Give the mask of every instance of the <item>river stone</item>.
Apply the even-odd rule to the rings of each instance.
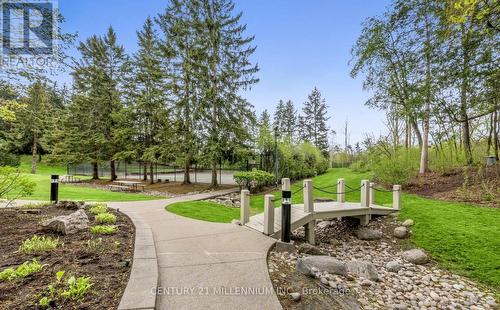
[[[87,230],[89,226],[88,227],[89,220],[84,210],[80,208],[80,210],[65,216],[58,216],[41,223],[44,230],[65,234],[72,234],[82,230]]]
[[[372,281],[377,281],[379,278],[377,271],[374,265],[368,262],[362,261],[351,261],[346,264],[347,270],[347,271],[356,275]]]
[[[403,226],[399,226],[401,227],[397,227],[394,229],[394,233],[393,233],[396,238],[403,239],[407,237],[409,232],[408,231],[407,227]]]
[[[419,265],[426,264],[429,260],[428,256],[425,253],[425,252],[419,249],[411,249],[413,250],[409,250],[402,253],[403,258],[408,261],[414,264]]]
[[[314,277],[314,273],[312,269],[316,268],[322,271],[325,271],[331,274],[344,275],[347,273],[346,264],[340,261],[335,258],[328,256],[307,256],[309,257],[298,258],[296,263],[296,267],[298,271],[305,275],[309,276]]]
[[[402,224],[402,226],[409,227],[414,225],[414,221],[412,219],[409,219],[405,220]]]
[[[317,247],[313,245],[307,243],[303,243],[298,246],[298,253],[301,253],[313,255],[323,255],[324,253]]]
[[[386,266],[385,265],[387,271],[397,273],[402,267],[400,263],[396,261],[391,261],[387,263]]]
[[[382,233],[381,231],[365,228],[360,228],[356,233],[357,238],[361,240],[377,240],[382,238]]]

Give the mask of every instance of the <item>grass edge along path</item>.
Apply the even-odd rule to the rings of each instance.
[[[500,209],[482,207],[469,204],[436,200],[403,193],[402,198],[402,209],[399,216],[402,220],[410,218],[414,220],[415,224],[412,228],[413,233],[410,241],[416,246],[428,251],[437,262],[443,267],[454,272],[476,280],[494,290],[498,297],[500,290]],[[228,213],[227,207],[211,202],[209,209],[205,209],[206,202],[201,201],[194,204],[186,202],[177,203],[173,209],[169,206],[167,210],[176,214],[200,220],[206,220],[206,212],[210,211],[210,221],[226,223],[239,218],[239,209],[231,209]],[[313,185],[319,188],[336,184],[337,178],[344,178],[348,186],[358,187],[362,179],[370,179],[370,173],[356,173],[346,168],[330,169],[326,174],[313,178]],[[251,196],[251,210],[252,214],[263,212],[263,194]],[[381,193],[377,192],[375,200],[378,205],[390,206],[392,202],[392,193]],[[292,198],[292,203],[303,203],[303,193],[299,190],[303,183],[299,181],[292,184],[292,191],[298,191]],[[359,192],[346,194],[346,201],[359,201]],[[313,196],[335,198],[335,195],[328,194],[315,190]],[[280,191],[274,192],[276,198],[280,198]],[[331,187],[328,191],[335,191],[336,187]]]

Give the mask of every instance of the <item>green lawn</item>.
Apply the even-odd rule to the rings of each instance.
[[[402,202],[401,219],[412,218],[415,222],[413,229],[414,234],[411,241],[418,247],[424,248],[444,267],[455,272],[477,280],[491,287],[498,293],[500,289],[500,209],[485,208],[463,203],[446,202],[437,200],[428,199],[409,194],[402,194]],[[239,212],[212,203],[207,207],[208,203],[204,202],[192,203],[177,203],[174,209],[168,207],[168,210],[177,214],[197,219],[224,222],[239,218]],[[362,179],[370,178],[370,174],[355,173],[345,168],[337,168],[313,179],[313,185],[317,187],[323,187],[336,184],[337,178],[344,178],[350,187],[358,187]],[[252,214],[263,212],[263,195],[253,195],[251,199]],[[392,202],[392,193],[382,193],[376,192],[376,204],[390,206]],[[292,187],[292,192],[297,191],[292,197],[292,203],[301,203],[303,199],[301,188],[303,182],[296,182]],[[347,201],[359,201],[359,192],[345,194]],[[328,194],[315,190],[314,197],[331,197],[335,199],[335,195]],[[335,191],[335,186],[326,190]],[[278,190],[275,194],[278,199],[280,195]]]
[[[115,192],[87,187],[80,186],[76,186],[69,184],[59,184],[59,200],[68,200],[91,201],[99,202],[108,201],[134,201],[159,199],[156,197],[148,196],[140,194]],[[41,200],[48,201],[50,198],[50,174],[66,175],[66,168],[61,166],[51,166],[44,163],[45,162],[38,163],[37,174],[31,174],[31,156],[23,156],[21,161],[20,170],[33,181],[37,184],[33,195],[21,198],[21,199],[32,200]],[[83,179],[84,177],[79,177]]]
[[[230,223],[234,219],[239,218],[240,213],[239,208],[233,208],[225,206],[220,204],[204,201],[188,201],[186,202],[181,202],[172,204],[166,207],[167,210],[175,214],[191,218],[212,222]]]

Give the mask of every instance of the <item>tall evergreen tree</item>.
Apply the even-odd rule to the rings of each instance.
[[[131,73],[127,89],[127,97],[130,101],[130,105],[127,110],[128,116],[125,120],[132,121],[132,126],[123,127],[124,131],[124,136],[129,137],[139,134],[141,140],[139,144],[129,143],[125,145],[125,149],[119,155],[125,159],[133,158],[134,159],[140,158],[144,162],[149,163],[150,182],[154,183],[153,174],[154,163],[158,161],[162,152],[162,143],[164,146],[163,135],[169,123],[167,108],[167,96],[169,93],[167,86],[166,72],[162,70],[162,57],[159,45],[158,36],[153,27],[154,25],[151,18],[147,18],[143,26],[142,30],[137,32],[139,50],[133,56],[133,66],[131,66]]]
[[[258,134],[256,140],[256,146],[260,153],[260,161],[261,169],[270,172],[273,168],[273,152],[275,145],[272,128],[271,127],[270,116],[267,110],[263,111],[258,121]]]
[[[301,139],[310,142],[323,152],[325,156],[328,154],[328,130],[327,122],[329,118],[327,115],[327,105],[316,86],[308,97],[308,101],[305,102],[302,111],[302,113],[299,117],[299,124]]]
[[[279,135],[282,140],[292,141],[296,133],[297,119],[297,111],[294,106],[293,102],[289,99],[286,103],[280,100],[275,113],[274,118],[274,126],[277,127]]]
[[[98,178],[98,163],[104,161],[109,161],[111,170],[111,180],[116,179],[115,164],[115,156],[123,147],[127,140],[121,133],[123,106],[122,98],[124,75],[127,69],[128,59],[123,47],[118,44],[114,30],[110,27],[105,37],[93,36],[81,43],[78,48],[82,56],[81,60],[75,63],[73,73],[75,94],[71,103],[65,129],[67,131],[65,140],[58,144],[54,150],[55,155],[59,156],[69,162],[76,162],[87,160],[93,164],[93,178]]]
[[[254,53],[256,47],[250,45],[254,38],[245,36],[246,25],[241,24],[240,20],[243,13],[234,14],[234,4],[232,0],[200,0],[200,9],[199,20],[196,20],[196,28],[203,41],[203,56],[205,67],[205,73],[203,77],[203,100],[204,134],[206,138],[205,153],[208,157],[212,170],[212,176],[211,187],[218,186],[217,175],[217,166],[224,151],[231,145],[239,145],[250,138],[248,133],[249,123],[254,121],[251,106],[240,94],[241,90],[245,90],[259,81],[253,76],[258,70],[257,65],[253,65],[250,60],[250,56]]]

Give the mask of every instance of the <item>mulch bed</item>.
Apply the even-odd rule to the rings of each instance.
[[[108,210],[117,216],[118,231],[112,235],[97,235],[84,231],[71,235],[60,235],[43,231],[39,222],[60,215],[66,215],[76,211],[59,208],[53,206],[41,207],[41,214],[25,214],[22,210],[8,209],[0,209],[0,271],[10,267],[14,268],[26,261],[31,261],[34,257],[44,266],[42,270],[25,278],[7,282],[0,282],[0,309],[37,309],[37,302],[43,296],[47,296],[47,286],[55,281],[56,272],[64,270],[67,275],[90,277],[93,285],[90,291],[83,299],[75,301],[57,298],[55,309],[116,309],[119,303],[128,281],[133,253],[135,229],[129,218],[122,214],[113,210]],[[40,255],[19,253],[18,249],[22,241],[34,235],[57,237],[63,245]],[[94,250],[88,247],[88,240],[102,238],[102,247]],[[94,216],[86,210],[90,221],[89,225],[95,225]]]
[[[500,164],[495,166],[476,168],[478,167],[470,167],[466,170],[462,168],[450,170],[444,173],[431,172],[412,178],[404,190],[408,192],[431,198],[451,201],[471,203],[489,207],[500,208]]]

